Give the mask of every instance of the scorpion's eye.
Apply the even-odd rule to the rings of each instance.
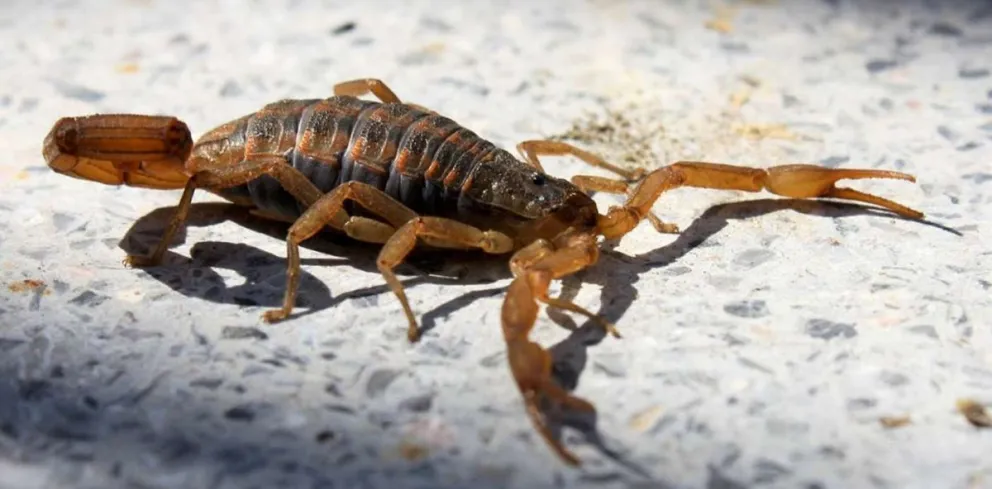
[[[539,173],[535,173],[532,177],[532,183],[538,186],[542,186],[546,183],[545,176]]]

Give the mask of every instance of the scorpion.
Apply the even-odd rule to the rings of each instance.
[[[595,414],[595,406],[553,382],[550,351],[528,338],[539,315],[539,303],[585,316],[619,338],[614,324],[572,302],[548,295],[552,282],[595,265],[599,257],[599,239],[618,241],[646,219],[661,233],[679,233],[678,225],[660,220],[651,209],[663,192],[682,187],[770,193],[796,199],[831,198],[872,204],[910,219],[922,219],[922,213],[878,196],[834,185],[840,179],[890,178],[915,182],[914,176],[896,171],[828,168],[807,163],[759,168],[699,161],[679,161],[652,170],[619,168],[597,155],[560,140],[527,140],[516,145],[520,158],[446,117],[420,105],[402,102],[381,79],[365,78],[337,83],[330,98],[279,101],[208,131],[194,142],[186,122],[168,115],[100,114],[58,119],[44,140],[43,155],[53,172],[99,183],[152,189],[183,190],[177,208],[156,247],[147,255],[127,255],[125,267],[158,267],[177,230],[185,223],[195,189],[205,190],[262,216],[291,223],[286,239],[287,267],[283,307],[263,312],[263,320],[271,324],[288,318],[294,307],[300,275],[299,244],[327,228],[346,235],[358,244],[381,245],[376,265],[406,314],[410,342],[418,341],[421,330],[394,269],[417,247],[467,250],[508,256],[512,278],[506,290],[500,316],[507,363],[533,427],[559,459],[572,466],[582,462],[553,435],[541,405]],[[540,157],[569,155],[618,177],[579,175],[567,180],[545,173]],[[601,213],[591,196],[596,192],[625,196],[626,201]]]

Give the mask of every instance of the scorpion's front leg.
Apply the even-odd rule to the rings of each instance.
[[[155,266],[160,263],[177,230],[186,221],[194,192],[197,188],[214,189],[223,189],[243,184],[264,175],[268,175],[274,178],[295,198],[305,206],[315,203],[322,194],[305,176],[286,162],[285,157],[276,155],[253,155],[234,165],[227,167],[212,167],[197,172],[187,181],[175,213],[154,251],[148,256],[129,255],[124,261],[126,266],[140,267]]]
[[[539,155],[554,156],[571,155],[592,166],[604,169],[620,176],[621,180],[612,179],[595,176],[577,176],[572,178],[572,182],[578,186],[584,193],[599,192],[615,194],[628,194],[631,183],[636,181],[644,175],[645,171],[640,168],[631,170],[622,168],[610,163],[598,155],[564,142],[548,140],[528,140],[517,144],[517,150],[525,160],[540,171],[544,171],[539,159]],[[664,222],[653,213],[649,212],[647,218],[660,233],[679,233],[677,225]]]
[[[580,464],[578,458],[553,437],[542,411],[548,401],[556,407],[565,407],[583,412],[594,413],[596,409],[590,403],[571,394],[554,382],[551,376],[552,358],[548,351],[528,338],[536,321],[538,310],[538,300],[547,296],[551,281],[576,272],[594,264],[598,258],[598,250],[594,236],[578,235],[566,241],[562,247],[552,250],[546,245],[538,245],[524,248],[517,252],[511,262],[515,277],[508,289],[501,311],[502,328],[507,346],[507,355],[512,374],[523,397],[527,413],[538,432],[563,460],[574,465]]]
[[[915,176],[893,171],[858,169],[835,169],[803,164],[777,166],[765,169],[706,162],[678,162],[646,174],[625,205],[611,208],[606,215],[599,218],[599,228],[605,238],[618,238],[630,232],[649,211],[661,194],[665,191],[680,187],[689,187],[757,192],[764,190],[782,196],[801,199],[826,197],[874,204],[905,217],[918,219],[923,217],[923,213],[881,197],[847,188],[836,187],[835,182],[845,179],[891,178],[915,182]]]

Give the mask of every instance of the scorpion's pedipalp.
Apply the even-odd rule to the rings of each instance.
[[[110,185],[122,185],[158,189],[179,189],[185,186],[189,176],[183,169],[192,147],[192,137],[186,124],[174,117],[122,114],[100,114],[91,116],[62,118],[56,122],[44,140],[43,154],[49,167],[57,173]]]
[[[801,199],[816,198],[837,198],[875,204],[904,217],[919,219],[923,217],[922,213],[887,199],[851,189],[835,187],[835,182],[844,179],[886,178],[915,182],[915,177],[905,173],[881,170],[853,169],[835,169],[806,164],[784,165],[764,169],[716,163],[683,161],[666,166],[647,174],[624,206],[613,208],[599,220],[599,228],[606,238],[617,238],[623,236],[635,227],[642,217],[646,216],[656,201],[663,192],[680,187],[689,187],[757,192],[764,190],[782,196]]]
[[[562,247],[552,250],[546,242],[531,245],[518,251],[510,261],[515,277],[508,288],[501,312],[501,318],[504,337],[507,344],[507,356],[513,376],[523,397],[525,408],[533,424],[549,446],[566,462],[573,465],[579,465],[579,459],[559,441],[552,436],[542,411],[545,401],[557,407],[563,407],[587,413],[595,413],[595,407],[588,402],[571,394],[555,383],[551,376],[552,358],[548,351],[528,338],[535,324],[538,312],[538,301],[547,298],[551,281],[576,272],[594,264],[598,258],[598,247],[592,235],[579,235],[565,243]]]

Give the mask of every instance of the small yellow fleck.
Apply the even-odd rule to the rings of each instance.
[[[731,106],[736,109],[740,108],[747,103],[750,99],[752,91],[749,87],[736,92],[731,95],[730,100]]]
[[[26,170],[22,170],[15,174],[14,179],[22,181],[27,179],[29,178],[29,174]]]
[[[958,411],[974,426],[984,428],[992,427],[992,416],[986,410],[985,406],[971,399],[959,399],[956,404]]]
[[[117,72],[127,74],[135,73],[139,71],[139,67],[136,63],[132,62],[127,62],[117,65],[116,70]]]
[[[43,288],[47,286],[44,281],[35,279],[27,279],[10,283],[7,288],[12,292],[20,293],[40,288]]]
[[[708,29],[723,33],[730,33],[733,29],[733,25],[730,19],[722,19],[718,18],[707,21],[704,25]]]
[[[790,130],[784,124],[768,124],[764,125],[750,124],[743,124],[735,128],[736,133],[752,139],[781,139],[794,140],[798,139],[797,135]]]
[[[665,409],[660,405],[654,405],[642,410],[631,417],[627,425],[632,429],[639,432],[643,432],[651,428],[661,416]]]
[[[905,426],[911,423],[912,421],[910,417],[905,415],[900,416],[885,416],[880,418],[879,421],[882,426],[886,428],[897,428]]]
[[[398,452],[403,459],[410,461],[416,461],[425,458],[428,454],[428,450],[426,446],[413,442],[403,441],[398,448]]]
[[[714,18],[708,21],[704,24],[706,28],[723,33],[730,33],[733,29],[733,17],[736,15],[737,9],[729,6],[724,5],[716,8],[714,14]]]
[[[422,48],[422,52],[430,54],[441,54],[448,48],[444,42],[433,42],[426,45]]]

